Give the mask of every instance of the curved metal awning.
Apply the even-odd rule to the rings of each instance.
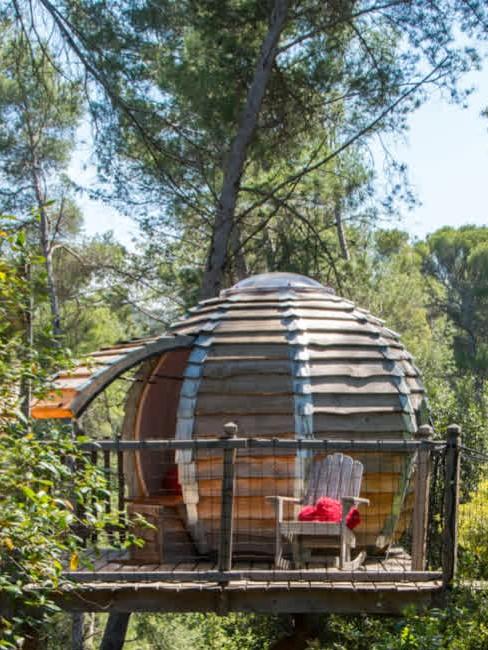
[[[31,412],[33,419],[73,419],[81,415],[95,397],[116,379],[131,368],[148,359],[157,356],[174,349],[190,347],[194,340],[193,336],[176,335],[178,336],[162,336],[133,340],[119,343],[88,355],[80,364],[69,370],[60,372],[53,378],[53,388],[45,398],[33,402]]]

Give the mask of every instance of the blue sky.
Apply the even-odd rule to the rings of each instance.
[[[443,98],[436,94],[410,117],[409,132],[404,141],[389,145],[398,159],[407,163],[409,170],[409,177],[419,202],[413,211],[399,215],[400,221],[391,225],[402,227],[416,237],[422,237],[443,225],[458,226],[468,223],[479,225],[488,225],[488,118],[482,118],[480,114],[482,109],[488,106],[488,65],[484,70],[470,75],[468,83],[476,89],[468,101],[467,109],[450,104]],[[85,196],[79,200],[85,216],[85,229],[88,235],[113,230],[119,240],[128,245],[137,232],[137,226],[133,221],[100,202],[92,201]],[[80,144],[70,170],[70,175],[85,187],[95,183],[95,170],[88,160],[88,145]]]
[[[409,176],[421,204],[404,217],[403,226],[417,237],[422,237],[443,225],[458,226],[468,223],[479,225],[488,225],[488,119],[480,116],[482,109],[488,106],[488,66],[484,70],[470,76],[470,82],[476,89],[469,99],[467,108],[451,105],[437,95],[410,117],[410,129],[406,143],[396,147],[399,157],[408,164]]]

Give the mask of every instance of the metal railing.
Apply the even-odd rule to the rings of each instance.
[[[423,427],[414,440],[368,440],[266,439],[237,437],[237,426],[228,424],[222,437],[185,440],[100,440],[81,444],[88,461],[104,469],[109,490],[105,504],[105,513],[118,512],[119,525],[108,529],[104,541],[88,534],[87,545],[123,541],[132,516],[137,513],[147,520],[149,527],[136,523],[136,531],[146,542],[134,555],[139,565],[152,564],[151,570],[118,570],[117,580],[161,580],[226,582],[232,580],[373,580],[377,581],[442,579],[444,586],[451,584],[456,570],[460,451],[459,427],[449,427],[447,442],[432,442],[430,427]],[[288,566],[275,566],[272,553],[276,525],[265,497],[281,494],[288,497],[303,497],[311,461],[335,452],[342,452],[365,461],[365,469],[362,490],[370,499],[373,516],[361,511],[362,524],[357,529],[358,546],[371,547],[371,539],[385,534],[385,546],[372,553],[369,549],[365,564],[353,571],[341,571],[325,562],[330,557],[314,559],[314,550],[306,549],[311,561],[296,569],[293,560],[293,539],[287,545]],[[109,580],[109,573],[98,571],[71,574],[79,580]],[[128,493],[128,483],[134,483],[134,472],[147,483],[139,486],[140,494]],[[297,518],[297,506],[290,503],[285,512],[290,519]],[[394,508],[390,524],[387,509]],[[384,528],[391,524],[387,535]]]

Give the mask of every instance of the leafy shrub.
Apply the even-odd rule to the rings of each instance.
[[[36,264],[42,264],[30,247],[22,230],[14,229],[12,235],[0,230],[0,604],[0,648],[17,648],[26,635],[35,635],[57,609],[53,599],[54,591],[61,586],[63,565],[69,564],[73,570],[78,566],[82,540],[75,528],[91,531],[102,528],[106,522],[101,504],[107,494],[104,474],[88,462],[72,439],[70,426],[52,426],[45,435],[40,427],[35,427],[21,410],[22,396],[27,403],[31,388],[34,393],[45,390],[45,378],[54,364],[67,357],[67,352],[53,340],[48,331],[42,333],[34,349],[26,340],[26,312],[31,309],[32,288],[25,270]]]
[[[126,645],[128,650],[135,648],[143,650],[265,650],[271,647],[273,641],[281,636],[281,622],[278,617],[234,613],[224,617],[213,614],[165,614],[161,615],[147,614],[134,615],[128,632]]]
[[[80,561],[82,540],[76,532],[76,527],[88,530],[101,529],[106,522],[103,517],[98,517],[99,505],[107,493],[101,471],[85,461],[65,429],[50,430],[48,443],[39,435],[25,432],[25,428],[18,423],[13,422],[7,427],[3,427],[0,437],[0,592],[3,616],[0,620],[0,648],[13,648],[26,631],[34,631],[48,621],[57,608],[53,601],[53,592],[62,585],[62,569],[69,562],[71,569],[76,570]],[[82,514],[77,513],[76,503],[83,504]],[[74,462],[77,470],[73,472]]]
[[[389,617],[346,617],[332,616],[329,622],[328,640],[324,642],[315,641],[310,644],[310,650],[379,650],[486,650],[488,646],[488,593],[472,593],[464,589],[453,594],[444,609],[434,609],[420,613],[411,608],[400,620]]]
[[[488,478],[479,483],[478,487],[470,496],[469,501],[460,505],[459,514],[459,561],[461,574],[473,578],[488,579]]]

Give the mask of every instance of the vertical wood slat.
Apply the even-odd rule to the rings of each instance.
[[[412,570],[417,571],[421,571],[425,570],[426,560],[427,532],[429,511],[429,500],[431,465],[431,450],[426,446],[420,446],[417,456],[417,465],[415,473],[414,500],[414,506],[412,522]],[[418,440],[427,442],[431,439],[433,431],[429,425],[422,425],[419,429],[415,436]]]
[[[233,529],[233,514],[235,483],[235,473],[236,449],[224,449],[223,454],[223,472],[221,498],[221,514],[219,540],[218,563],[219,571],[231,571],[232,563]],[[224,433],[221,439],[228,439],[236,436],[238,431],[237,425],[231,422],[224,425]]]
[[[461,428],[457,425],[450,425],[447,430],[445,473],[444,522],[442,545],[442,562],[443,584],[444,588],[450,587],[455,576],[457,565],[458,523],[457,519],[458,515],[460,483],[461,437]]]
[[[337,496],[339,499],[344,496],[352,496],[350,492],[350,486],[354,461],[350,456],[344,455],[343,456],[340,475],[339,486]]]
[[[118,448],[116,457],[117,469],[117,476],[118,514],[120,530],[119,531],[119,538],[121,542],[124,542],[126,537],[125,530],[127,525],[127,521],[125,513],[125,480],[123,462],[123,452]],[[117,436],[117,442],[120,442],[121,436],[119,433]]]
[[[351,476],[349,493],[345,496],[354,496],[359,497],[360,495],[364,467],[362,463],[356,460],[355,460],[353,464],[352,474]]]
[[[340,453],[336,453],[331,456],[331,463],[328,484],[322,492],[322,495],[326,495],[330,498],[337,499],[339,495],[339,492],[344,455]],[[320,487],[322,491],[322,485]]]
[[[333,456],[329,455],[323,461],[318,463],[320,470],[317,476],[314,492],[314,496],[311,505],[315,504],[318,498],[325,495],[329,496],[329,483],[331,476],[333,461]]]
[[[314,505],[316,498],[316,493],[319,479],[323,464],[322,462],[313,462],[309,473],[308,484],[304,500],[303,501],[304,505]]]

